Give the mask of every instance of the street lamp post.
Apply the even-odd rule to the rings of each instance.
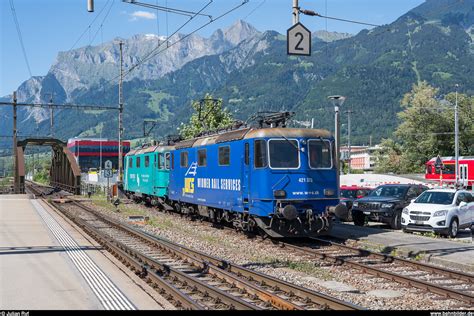
[[[337,173],[337,187],[339,187],[340,181],[340,126],[340,111],[339,107],[343,104],[346,98],[343,96],[337,95],[333,95],[335,96],[328,96],[328,99],[331,100],[334,106],[335,116],[335,136],[336,162],[335,162]]]
[[[458,183],[459,177],[459,132],[458,111],[458,92],[459,84],[454,85],[456,89],[455,96],[455,187],[457,188],[459,181]]]

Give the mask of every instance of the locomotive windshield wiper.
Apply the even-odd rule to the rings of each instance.
[[[283,137],[287,142],[289,142],[299,153],[301,150],[298,145],[296,145],[290,141],[287,137],[282,134],[280,134],[282,138]]]

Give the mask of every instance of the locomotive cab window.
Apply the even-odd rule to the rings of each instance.
[[[263,168],[267,166],[267,152],[266,141],[264,140],[255,140],[254,143],[254,164],[255,168]]]
[[[186,151],[182,151],[180,154],[180,167],[187,167],[188,165],[188,152]]]
[[[273,139],[268,142],[270,162],[270,167],[274,169],[294,169],[299,168],[299,145],[297,140],[291,139]]]
[[[230,164],[230,146],[223,146],[218,148],[218,156],[219,166],[229,166]]]
[[[309,166],[312,168],[321,168],[323,169],[328,168],[332,168],[331,151],[331,146],[329,141],[317,140],[309,140],[308,143]]]
[[[158,168],[159,170],[163,170],[165,168],[165,164],[164,157],[163,153],[160,153],[158,156]]]
[[[207,153],[206,149],[200,149],[202,150],[198,150],[198,166],[206,166],[207,164]]]
[[[129,168],[133,168],[133,158],[130,157],[128,160],[128,166]]]
[[[145,156],[145,167],[149,167],[149,156]]]
[[[165,154],[165,170],[169,170],[170,168],[170,154],[169,152]]]
[[[140,157],[137,157],[136,160],[136,167],[139,168],[140,166]]]

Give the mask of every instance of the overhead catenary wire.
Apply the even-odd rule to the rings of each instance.
[[[249,0],[242,0],[241,3],[233,7],[227,11],[198,27],[189,33],[180,38],[174,42],[170,44],[168,40],[175,35],[182,29],[192,20],[198,15],[195,15],[188,20],[184,23],[169,36],[166,41],[161,42],[159,45],[143,56],[145,57],[140,58],[138,62],[130,67],[128,70],[123,73],[123,78],[129,74],[134,70],[142,65],[149,60],[160,54],[164,52],[171,47],[186,39],[207,26],[227,15],[233,12],[249,2]],[[105,91],[106,86],[117,80],[121,75],[117,75],[106,81],[101,85],[101,91]],[[214,0],[209,0],[209,2],[200,10],[196,13],[200,13],[206,9]],[[77,95],[76,99],[80,98],[88,92],[87,89]],[[162,48],[162,47],[166,42],[166,47]],[[163,48],[160,50],[158,49]]]
[[[10,6],[13,18],[16,28],[21,47],[22,51],[25,61],[30,77],[32,77],[33,76],[27,55],[22,35],[21,30],[14,5],[13,0],[10,0]]]
[[[157,4],[155,5],[146,3],[138,2],[134,1],[136,2],[130,2],[130,4],[132,4],[142,6],[148,8],[155,9],[157,10],[175,14],[188,16],[190,17],[196,14],[196,12],[168,7],[166,2],[165,6],[161,6]],[[208,17],[212,19],[212,16],[207,14],[200,13],[196,15],[199,15]]]
[[[89,43],[89,47],[95,39],[98,34],[102,29],[105,21],[109,15],[113,6],[115,2],[115,0],[112,0],[111,5],[110,5],[108,10],[101,22],[100,26],[99,27],[93,36]]]
[[[242,20],[246,20],[249,16],[256,12],[266,1],[267,0],[263,0],[253,9],[243,18],[242,19]]]
[[[76,46],[77,44],[83,37],[87,32],[88,30],[90,33],[90,29],[97,19],[102,13],[107,6],[110,1],[111,0],[107,0],[106,4],[104,5],[100,11],[94,18],[92,21],[85,29],[82,33],[77,39],[74,43],[69,50],[73,50]]]
[[[136,68],[138,67],[145,62],[154,57],[153,53],[163,46],[164,42],[160,43],[154,48],[149,52],[144,55],[146,56],[142,56],[138,62],[130,67],[125,73],[124,71],[123,78]],[[170,47],[169,42],[169,38],[171,38],[175,35],[196,17],[198,13],[202,12],[204,10],[211,4],[213,0],[209,0],[209,1],[206,5],[187,21],[184,23],[178,28],[169,36],[167,35],[167,39],[166,40],[167,46],[165,50],[169,48]],[[114,81],[120,77],[120,75],[118,75],[107,81],[107,83]],[[184,37],[176,41],[178,42],[184,39]],[[167,24],[167,33],[168,35],[168,22]],[[177,42],[173,43],[174,44]]]
[[[148,53],[137,63],[133,65],[124,73],[124,77],[140,66],[144,63],[167,50],[168,49],[173,46],[184,40],[194,34],[210,24],[218,20],[236,10],[250,1],[248,0],[243,0],[240,4],[234,7],[215,18],[202,25],[195,29],[191,32],[185,35],[171,44],[169,42],[169,38],[171,38],[176,34],[186,25],[189,21],[188,21],[179,28],[170,36],[166,42],[167,44],[165,48],[159,50],[163,44],[163,43],[158,46]],[[116,76],[107,81],[109,82],[114,81],[121,76]],[[198,12],[200,12],[206,8],[212,1],[212,0],[203,8]]]
[[[340,21],[345,22],[363,25],[378,27],[382,25],[380,25],[370,23],[352,20],[339,18],[327,16],[328,15],[321,15],[321,14],[311,10],[306,10],[300,9],[299,12],[305,15],[312,16],[320,17],[322,18],[336,20]]]
[[[167,36],[166,40],[160,43],[158,40],[158,46],[157,46],[140,58],[137,58],[138,62],[125,72],[123,73],[122,78],[124,77],[132,71],[137,67],[142,64],[149,59],[148,57],[166,43],[167,44],[165,50],[169,48],[169,38],[173,37],[176,34],[196,17],[196,15],[189,19],[184,23],[169,36],[168,35],[168,23],[166,23],[167,32]],[[113,77],[102,84],[100,91],[105,91],[105,87],[110,84],[114,81],[121,77],[118,75]],[[206,9],[214,0],[210,0],[198,13]],[[77,99],[83,96],[83,95],[89,91],[87,89],[77,95],[76,98]],[[181,38],[178,42],[184,39],[185,38]],[[167,13],[166,12],[166,22],[167,20]],[[167,6],[167,0],[166,1]]]

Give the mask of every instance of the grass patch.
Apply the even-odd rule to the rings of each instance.
[[[151,98],[147,105],[149,109],[158,114],[159,118],[164,121],[168,121],[169,117],[171,113],[169,111],[167,106],[161,104],[163,100],[172,98],[171,94],[160,92],[156,92],[147,90],[143,92],[145,92],[151,96]]]
[[[154,216],[150,218],[150,219],[148,222],[149,225],[162,229],[169,229],[174,227],[175,226],[172,220],[165,218],[159,218]]]
[[[324,269],[318,266],[314,263],[309,261],[302,261],[282,260],[278,258],[274,257],[264,256],[266,257],[254,257],[255,261],[261,264],[268,265],[275,268],[285,268],[306,274],[326,281],[334,279],[330,273]]]
[[[443,80],[449,80],[452,76],[452,74],[451,73],[441,72],[433,72],[432,77],[438,77]]]

